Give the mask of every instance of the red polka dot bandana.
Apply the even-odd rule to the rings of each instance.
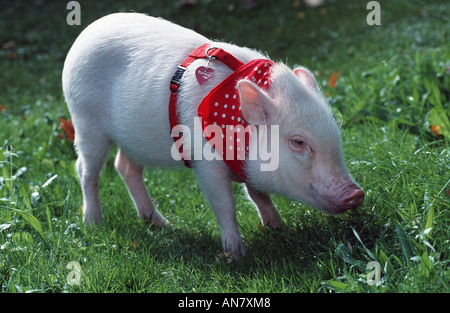
[[[209,142],[231,170],[244,181],[246,179],[245,166],[245,160],[248,159],[249,147],[250,138],[254,129],[254,125],[249,125],[243,116],[237,86],[237,82],[242,79],[246,79],[251,81],[262,89],[267,90],[271,82],[271,70],[274,64],[273,60],[257,59],[249,62],[240,67],[212,90],[202,101],[198,108],[198,116],[201,118],[203,131],[205,136]]]

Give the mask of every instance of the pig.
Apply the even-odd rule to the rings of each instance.
[[[245,63],[268,56],[255,50],[227,43],[210,40],[195,32],[165,20],[138,13],[115,13],[99,19],[83,30],[67,54],[62,75],[63,91],[75,131],[74,143],[77,154],[76,168],[83,193],[83,221],[89,225],[101,224],[102,215],[99,193],[99,176],[113,143],[119,148],[114,165],[126,184],[141,219],[156,226],[171,225],[154,206],[144,184],[143,171],[145,167],[182,167],[184,162],[173,157],[170,151],[175,141],[170,131],[168,105],[170,95],[169,84],[177,67],[191,51],[206,43],[223,49]],[[264,125],[278,125],[278,167],[270,171],[261,171],[262,159],[246,160],[246,177],[243,185],[258,211],[262,224],[274,228],[280,228],[282,220],[270,197],[272,193],[283,195],[331,214],[338,214],[363,204],[364,193],[348,172],[343,160],[340,131],[331,109],[322,95],[313,74],[304,67],[289,68],[279,61],[272,68],[270,87],[265,91],[249,79],[240,79],[236,84],[243,117],[259,132],[259,136],[251,136],[249,146],[250,152],[258,148],[258,140],[272,136],[273,129]],[[232,181],[238,178],[220,159],[192,161],[192,167],[202,190],[210,204],[220,227],[223,249],[237,258],[245,255],[245,246],[237,224],[235,204],[232,191]],[[234,71],[220,61],[202,58],[195,61],[184,73],[177,103],[180,122],[192,129],[199,104],[210,91]],[[208,66],[214,69],[214,76],[200,86],[195,78],[194,69],[200,66]],[[209,143],[202,137],[204,145]]]

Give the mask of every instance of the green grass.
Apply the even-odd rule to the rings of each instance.
[[[5,292],[399,292],[450,292],[450,216],[449,212],[450,164],[448,116],[450,97],[449,1],[381,1],[382,25],[370,27],[366,24],[366,1],[327,1],[319,8],[307,8],[288,0],[274,6],[272,1],[261,1],[258,9],[246,10],[240,0],[231,2],[203,1],[193,8],[177,8],[174,1],[137,2],[81,1],[83,26],[68,26],[65,22],[67,12],[64,2],[33,1],[28,4],[0,4],[3,9],[0,13],[0,253],[0,291]],[[162,16],[212,37],[267,51],[274,59],[311,68],[342,123],[345,158],[350,171],[367,194],[364,206],[353,212],[337,216],[327,216],[308,207],[279,196],[273,196],[285,223],[282,231],[260,230],[258,216],[239,186],[235,185],[239,225],[247,247],[247,258],[230,264],[221,256],[220,232],[214,217],[190,170],[149,169],[145,174],[147,186],[159,209],[175,225],[168,229],[153,229],[139,221],[128,192],[113,167],[113,154],[108,161],[101,179],[101,195],[105,224],[100,228],[87,228],[81,218],[82,195],[74,168],[75,154],[67,138],[60,139],[59,117],[69,118],[62,95],[60,77],[65,55],[79,32],[92,21],[108,13],[131,10]],[[381,266],[380,285],[368,285],[366,264],[376,260]],[[71,260],[81,264],[80,285],[68,285],[67,278],[72,271],[66,267]],[[328,75],[340,71],[335,90],[328,83]],[[440,125],[439,137],[430,131],[430,125]]]

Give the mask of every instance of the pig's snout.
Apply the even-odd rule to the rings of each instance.
[[[351,209],[354,209],[363,203],[365,194],[356,184],[350,184],[345,187],[335,190],[330,193],[330,190],[326,190],[321,193],[319,188],[316,189],[313,185],[310,186],[313,191],[316,201],[317,206],[326,212],[330,214],[339,214]]]
[[[339,201],[337,206],[340,212],[337,213],[339,213],[343,212],[347,210],[356,208],[357,207],[362,204],[364,200],[365,194],[360,188],[356,187],[357,188],[352,188],[349,192],[349,194]]]

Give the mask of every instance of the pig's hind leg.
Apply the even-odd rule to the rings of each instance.
[[[256,190],[251,187],[247,185],[247,190],[250,197],[255,203],[258,209],[261,220],[263,225],[273,228],[277,228],[281,227],[282,221],[281,217],[277,209],[271,200],[269,194]]]
[[[82,188],[83,198],[83,221],[89,225],[96,224],[100,224],[102,220],[102,214],[99,196],[99,178],[103,166],[109,153],[111,142],[105,138],[95,137],[85,133],[81,128],[76,128],[75,144],[78,156],[76,163],[76,167]]]
[[[124,180],[133,199],[138,212],[139,217],[144,221],[156,226],[165,226],[170,225],[153,205],[145,186],[143,179],[143,167],[137,165],[120,149],[116,157],[115,164],[116,168]]]

